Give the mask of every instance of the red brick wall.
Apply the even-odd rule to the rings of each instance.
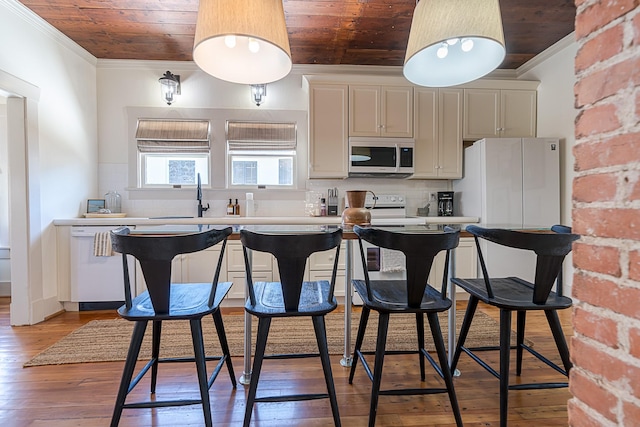
[[[572,397],[568,405],[570,426],[640,426],[640,68],[640,25],[639,0],[577,0],[576,37],[579,47],[575,62],[577,81],[575,88],[575,104],[580,111],[575,123],[576,143],[574,147],[576,176],[573,185],[573,229],[584,237],[574,246],[573,259],[576,268],[573,285],[574,306],[573,311],[574,336],[571,341],[571,352],[574,365],[570,375],[570,389]]]

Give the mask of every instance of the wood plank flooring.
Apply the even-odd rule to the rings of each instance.
[[[0,298],[0,425],[4,427],[87,427],[108,426],[124,362],[111,362],[23,368],[23,363],[64,336],[90,320],[115,318],[115,311],[66,312],[35,326],[10,327],[9,322],[9,298]],[[465,426],[499,426],[498,381],[463,354],[459,365],[462,375],[454,380]],[[377,426],[426,426],[449,427],[455,426],[446,394],[426,396],[381,396],[379,404]],[[552,390],[511,391],[509,405],[509,426],[567,426],[566,403],[570,396],[567,388]],[[333,426],[328,400],[324,399],[309,402],[275,403],[256,404],[252,424],[257,427]],[[292,361],[266,361],[263,369],[259,390],[279,392],[325,390],[319,359],[302,359]],[[348,384],[348,370],[339,364],[340,356],[334,355],[332,366],[343,426],[366,426],[369,403],[370,383],[360,365],[352,386]],[[197,405],[175,408],[124,410],[120,427],[154,426],[181,427],[203,425],[201,407]],[[211,389],[214,426],[241,426],[245,407],[245,388],[241,386],[234,390],[224,370]],[[158,396],[197,394],[193,365],[185,363],[160,366]],[[384,387],[411,384],[418,387],[416,356],[389,356],[385,361]],[[546,352],[557,360],[555,348],[543,313],[527,315],[527,337],[535,343],[535,348]],[[558,374],[526,355],[522,380],[531,381],[545,381],[559,378]],[[560,315],[566,335],[571,335],[570,310],[566,310]],[[142,397],[148,397],[148,384],[144,379],[135,392]],[[233,358],[237,376],[242,372],[242,358]],[[481,305],[482,310],[497,319],[499,312]],[[429,385],[439,381],[433,374],[427,377]],[[497,355],[487,358],[497,366]],[[465,302],[458,302],[458,309],[464,310]]]

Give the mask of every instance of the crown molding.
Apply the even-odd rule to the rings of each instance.
[[[527,62],[521,66],[516,70],[518,76],[530,71],[531,70],[544,62],[561,51],[570,46],[575,42],[575,32],[572,32]]]
[[[32,11],[17,1],[13,0],[0,0],[0,4],[4,5],[18,17],[22,19],[26,22],[33,28],[37,30],[55,42],[65,47],[92,65],[96,65],[97,59],[87,51],[75,42],[37,15]]]

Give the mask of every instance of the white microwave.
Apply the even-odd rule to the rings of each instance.
[[[382,138],[374,137],[370,138],[360,137],[351,137],[349,140],[349,177],[384,177],[405,178],[411,176],[414,172],[414,162],[415,140],[410,138]]]

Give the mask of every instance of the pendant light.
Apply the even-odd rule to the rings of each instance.
[[[404,76],[411,82],[419,86],[441,87],[457,85],[478,79],[497,68],[505,58],[505,46],[499,0],[420,0],[416,5],[411,26],[403,71]]]
[[[282,0],[200,0],[196,26],[193,55],[194,62],[205,72],[215,77],[229,82],[245,84],[265,84],[281,79],[289,73],[292,67],[292,62]]]

